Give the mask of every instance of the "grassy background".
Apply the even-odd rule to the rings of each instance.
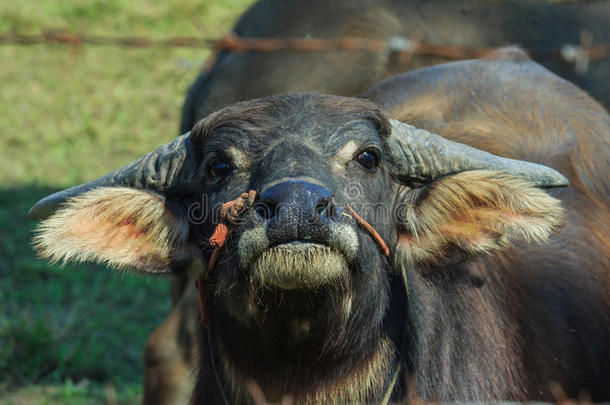
[[[67,47],[38,45],[30,47],[0,46],[0,320],[0,403],[28,404],[32,403],[63,404],[104,403],[116,397],[119,403],[138,403],[141,394],[142,350],[147,337],[162,320],[170,308],[169,287],[165,280],[113,273],[100,266],[51,266],[36,258],[29,244],[33,224],[26,221],[26,212],[34,202],[50,193],[97,177],[174,138],[177,134],[180,109],[185,92],[209,53],[204,49],[135,49],[104,47]],[[35,34],[46,28],[102,35],[187,36],[215,37],[224,34],[253,0],[63,0],[0,1],[0,30]]]

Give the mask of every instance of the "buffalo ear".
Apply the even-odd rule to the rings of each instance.
[[[40,256],[54,262],[81,261],[92,261],[105,264],[118,269],[131,269],[151,273],[169,273],[176,262],[184,263],[197,250],[190,247],[188,240],[189,232],[188,218],[174,213],[167,207],[164,195],[153,192],[122,187],[102,187],[71,198],[54,214],[39,224],[34,240],[35,247]]]
[[[399,240],[397,246],[397,260],[404,265],[428,268],[446,264],[507,247],[512,241],[523,240],[533,242],[544,242],[562,222],[563,212],[560,202],[526,180],[497,171],[474,170],[443,177],[422,189],[410,190],[403,194],[398,211]]]

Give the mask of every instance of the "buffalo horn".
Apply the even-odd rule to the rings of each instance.
[[[164,145],[136,160],[96,180],[55,193],[37,202],[28,212],[28,217],[33,220],[42,219],[50,216],[65,202],[69,199],[96,188],[103,187],[120,187],[118,186],[155,190],[168,196],[177,195],[188,192],[191,182],[189,182],[190,175],[195,171],[197,164],[189,133],[179,137],[172,142]]]
[[[389,146],[394,175],[401,181],[432,181],[443,176],[471,170],[495,170],[505,172],[528,180],[540,188],[568,186],[568,179],[558,172],[550,168],[539,164],[499,157],[490,153],[459,143],[448,140],[440,136],[395,120],[391,120],[392,132],[387,141]]]

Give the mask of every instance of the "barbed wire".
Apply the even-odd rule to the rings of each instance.
[[[227,35],[219,39],[209,39],[194,37],[153,38],[140,36],[101,36],[78,34],[68,32],[47,30],[39,34],[30,35],[12,32],[0,33],[0,45],[16,45],[20,46],[39,45],[65,45],[76,46],[91,45],[118,46],[138,48],[157,47],[178,47],[201,48],[229,52],[266,52],[287,51],[310,52],[352,51],[375,52],[390,52],[400,57],[402,61],[406,62],[415,55],[424,55],[450,59],[467,59],[484,57],[498,48],[488,47],[475,47],[455,45],[426,43],[418,38],[411,38],[404,36],[394,36],[386,40],[355,37],[321,38],[258,38]],[[586,72],[590,62],[610,57],[610,44],[592,45],[593,39],[591,32],[582,31],[579,44],[565,44],[560,49],[538,50],[525,50],[534,57],[556,57],[574,65],[576,72],[582,74]]]

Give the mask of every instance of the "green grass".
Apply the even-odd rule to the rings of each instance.
[[[0,46],[0,313],[0,403],[22,403],[75,404],[104,403],[114,395],[120,403],[137,403],[141,394],[142,350],[147,337],[162,320],[170,308],[169,287],[165,280],[111,272],[105,267],[88,265],[57,267],[37,259],[29,243],[33,226],[24,216],[33,203],[51,192],[95,178],[174,138],[177,134],[180,109],[185,92],[209,53],[203,49],[132,49],[108,47],[67,47],[38,45],[30,47]],[[37,33],[44,29],[56,29],[102,35],[188,36],[217,37],[228,31],[237,17],[253,1],[171,0],[144,1],[140,0],[23,0],[0,2],[0,31],[12,30],[22,33]]]

